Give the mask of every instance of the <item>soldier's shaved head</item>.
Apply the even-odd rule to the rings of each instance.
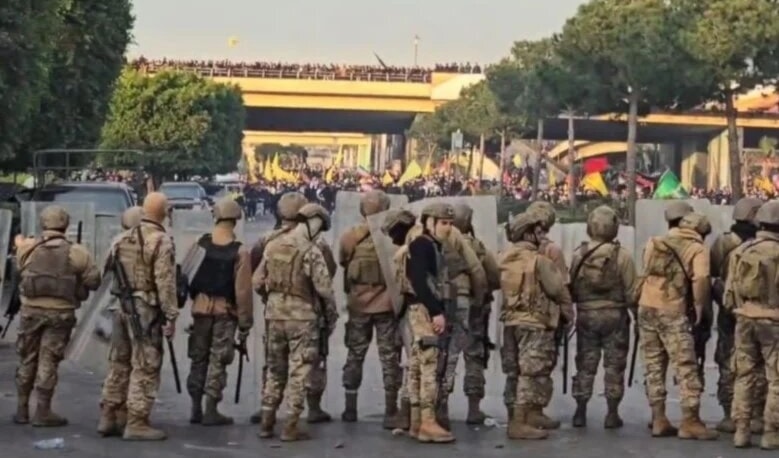
[[[167,215],[168,200],[166,196],[159,192],[152,192],[145,197],[143,204],[143,214],[145,218],[158,223],[162,223],[165,219]]]

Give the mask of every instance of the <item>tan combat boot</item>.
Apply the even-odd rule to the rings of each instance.
[[[761,449],[768,450],[774,450],[779,449],[779,433],[775,427],[767,425],[764,431],[762,436],[760,445]]]
[[[419,405],[410,405],[409,422],[409,426],[408,433],[409,437],[417,439],[421,423],[421,410]]]
[[[273,410],[261,410],[261,414],[260,429],[258,433],[258,437],[263,439],[272,438],[274,434],[274,429],[276,421],[276,412]]]
[[[301,441],[310,439],[310,435],[306,432],[298,428],[299,414],[289,414],[287,417],[280,437],[281,441],[286,442]]]
[[[624,423],[620,416],[618,411],[620,400],[616,399],[607,399],[607,407],[608,409],[607,414],[604,420],[604,429],[617,429],[622,427]]]
[[[718,437],[718,433],[715,431],[707,428],[701,420],[699,416],[699,407],[693,407],[691,408],[682,408],[683,419],[678,431],[678,438],[683,439],[708,440],[713,440]]]
[[[651,433],[653,437],[670,437],[678,435],[678,430],[671,424],[666,415],[665,410],[665,402],[653,404],[651,407],[652,411],[652,416]]]
[[[191,396],[192,404],[191,409],[190,424],[201,424],[203,420],[202,396]]]
[[[29,423],[29,395],[18,395],[17,411],[13,416],[13,422],[20,425]]]
[[[321,408],[321,401],[322,393],[317,395],[311,395],[307,396],[308,413],[307,418],[307,422],[311,424],[318,423],[331,422],[331,416]]]
[[[106,403],[101,403],[101,413],[97,429],[97,432],[103,437],[117,436],[121,434],[121,431],[118,426],[117,421],[117,415],[116,408]]]
[[[345,395],[345,407],[344,411],[341,416],[343,422],[357,422],[357,398],[358,394],[353,392],[346,392]],[[309,407],[310,410],[310,404]]]
[[[202,421],[202,426],[218,426],[233,425],[233,418],[223,415],[218,411],[217,406],[219,401],[207,395],[206,400],[206,409]]]
[[[731,410],[729,406],[725,406],[727,407],[723,407],[723,419],[716,425],[716,430],[721,432],[731,434],[736,431],[736,427],[731,417]]]
[[[733,439],[733,443],[736,448],[747,448],[751,447],[751,433],[749,425],[749,422],[743,421],[739,421],[734,425],[735,429],[735,433]]]
[[[417,441],[424,443],[449,443],[455,440],[454,436],[448,431],[438,424],[435,413],[431,408],[423,408],[420,413],[421,421],[417,437]]]
[[[558,429],[560,426],[560,422],[550,418],[544,414],[541,406],[532,406],[531,410],[528,411],[526,420],[528,424],[536,428],[548,430]]]
[[[383,428],[387,430],[391,430],[396,428],[397,422],[398,411],[397,398],[397,392],[385,392],[385,411],[383,421]]]
[[[475,396],[468,396],[468,411],[466,420],[466,424],[473,425],[482,425],[488,416],[480,410],[481,397]]]
[[[35,412],[32,421],[32,426],[37,427],[60,427],[68,424],[68,420],[65,418],[58,415],[51,410],[51,403],[53,392],[54,391],[38,389],[37,392],[37,403]]]
[[[528,406],[516,406],[514,409],[511,420],[507,428],[507,438],[515,440],[540,440],[548,438],[548,432],[530,425],[527,421],[528,411]]]
[[[411,410],[410,403],[409,399],[401,399],[400,404],[400,409],[398,410],[395,422],[395,427],[402,430],[409,430],[410,426],[410,420]]]
[[[577,407],[572,419],[572,426],[577,428],[582,427],[586,427],[587,423],[587,400],[577,400]]]
[[[164,431],[157,429],[151,427],[147,417],[136,415],[128,411],[127,423],[123,435],[123,440],[128,441],[159,441],[167,439],[167,435]]]

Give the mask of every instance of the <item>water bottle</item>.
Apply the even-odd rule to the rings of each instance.
[[[34,448],[41,450],[45,450],[60,449],[64,448],[65,442],[63,438],[54,438],[52,439],[42,440],[34,443]]]

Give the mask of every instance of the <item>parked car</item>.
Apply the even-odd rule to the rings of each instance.
[[[169,205],[174,209],[206,209],[210,208],[210,203],[207,195],[203,187],[198,182],[167,182],[162,184],[159,190],[167,197]]]
[[[34,201],[60,203],[94,203],[96,214],[109,215],[119,215],[136,204],[133,191],[127,184],[114,182],[70,182],[45,185],[45,187],[33,190],[28,195],[30,200]],[[22,201],[25,198],[20,196]]]

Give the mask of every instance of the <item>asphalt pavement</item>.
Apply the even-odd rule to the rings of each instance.
[[[161,392],[152,416],[153,424],[166,430],[170,436],[167,441],[155,443],[128,443],[116,438],[102,439],[95,431],[99,415],[99,400],[102,378],[67,361],[62,364],[54,409],[69,418],[70,426],[50,429],[14,425],[10,420],[16,404],[14,381],[16,358],[12,342],[0,342],[0,457],[19,458],[55,456],[131,458],[142,457],[296,457],[350,458],[427,456],[431,458],[454,457],[513,457],[519,454],[544,458],[575,456],[579,458],[631,457],[684,458],[716,458],[769,456],[769,451],[734,449],[729,435],[722,435],[717,442],[683,441],[675,438],[651,439],[647,426],[649,410],[641,383],[642,369],[637,368],[636,381],[627,391],[621,410],[626,426],[619,430],[604,430],[605,401],[600,380],[590,407],[587,429],[574,429],[569,424],[575,405],[570,395],[562,395],[560,366],[555,371],[554,401],[546,411],[563,422],[562,429],[553,432],[548,440],[535,442],[506,440],[505,411],[502,402],[503,378],[497,356],[494,352],[487,373],[488,384],[483,409],[496,420],[493,424],[475,427],[465,425],[466,403],[461,387],[462,363],[458,369],[458,383],[450,404],[456,442],[448,445],[424,445],[381,429],[384,398],[378,359],[374,346],[368,353],[359,400],[359,422],[351,424],[339,422],[344,400],[340,373],[347,354],[343,344],[343,326],[346,311],[340,310],[339,326],[331,341],[327,392],[323,405],[334,417],[333,423],[311,426],[312,441],[288,444],[274,440],[261,440],[256,437],[257,427],[248,423],[248,417],[258,405],[257,376],[262,359],[256,346],[251,355],[252,361],[244,372],[241,403],[236,405],[233,400],[237,362],[233,364],[221,410],[235,417],[236,424],[228,427],[189,426],[189,397],[185,394],[176,394],[170,372],[164,369]],[[707,383],[702,412],[703,419],[712,426],[722,414],[714,397],[717,375],[712,360],[713,350],[711,345],[706,369]],[[274,222],[269,218],[246,224],[246,240],[252,242]],[[677,425],[680,418],[678,392],[669,380],[668,413]],[[65,448],[52,450],[36,450],[34,442],[62,437]],[[575,373],[574,364],[575,345],[571,342],[568,377]],[[184,378],[188,372],[188,361],[179,359],[179,367]]]

